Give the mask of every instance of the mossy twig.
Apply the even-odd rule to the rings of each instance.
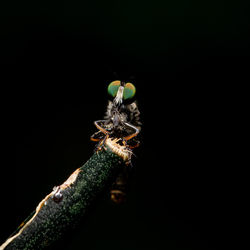
[[[37,207],[35,212],[21,224],[14,234],[1,245],[0,250],[7,249],[41,249],[49,245],[61,237],[66,230],[70,228],[78,222],[80,217],[85,216],[89,208],[101,193],[107,189],[110,185],[119,171],[124,167],[126,167],[126,160],[130,157],[130,153],[125,147],[118,145],[116,140],[108,139],[102,151],[96,152],[82,167],[78,169],[61,185],[57,187],[41,201]]]

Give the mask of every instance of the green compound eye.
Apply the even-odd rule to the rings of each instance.
[[[112,82],[111,82],[108,87],[108,92],[111,96],[115,97],[119,88],[121,84],[121,81],[117,80]]]
[[[129,99],[134,97],[136,90],[135,86],[131,83],[126,83],[125,88],[124,86],[123,97],[124,100]]]

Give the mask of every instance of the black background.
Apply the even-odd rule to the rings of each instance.
[[[143,121],[142,146],[134,152],[138,156],[134,159],[135,173],[132,179],[128,202],[122,206],[114,206],[106,199],[90,215],[85,225],[80,225],[71,235],[50,249],[220,249],[225,225],[224,219],[226,211],[224,204],[227,194],[227,171],[230,166],[230,156],[226,151],[228,140],[228,117],[234,108],[233,102],[238,96],[234,89],[247,75],[249,67],[249,25],[246,8],[242,2],[218,1],[184,1],[158,1],[95,1],[25,2],[1,4],[1,46],[0,50],[1,76],[1,140],[3,148],[1,152],[1,225],[0,242],[4,241],[55,185],[59,185],[78,167],[88,160],[94,150],[94,143],[89,141],[90,135],[96,131],[92,121],[103,118],[107,100],[107,84],[118,76],[123,79],[132,79],[137,89],[137,98]]]

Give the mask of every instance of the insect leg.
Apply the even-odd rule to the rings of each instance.
[[[106,135],[110,133],[109,132],[97,123],[104,122],[107,120],[97,120],[99,121],[95,121],[94,124],[100,131]]]
[[[125,123],[125,125],[135,130],[135,132],[134,133],[123,138],[123,139],[127,141],[128,140],[132,139],[133,137],[137,136],[140,131],[138,128],[131,124],[127,123]]]
[[[99,142],[96,147],[95,151],[100,151],[103,147],[105,143],[105,142],[108,137],[110,133],[104,128],[99,124],[102,123],[106,122],[106,120],[99,120],[94,122],[95,126],[99,129],[99,131],[95,133],[95,134],[91,136],[91,140],[94,141],[99,141]],[[96,135],[99,135],[99,133],[103,133],[105,135],[104,138],[95,138]]]
[[[140,143],[138,141],[136,144],[131,146],[132,145],[127,146],[131,149],[132,149],[136,148],[140,146]]]
[[[96,142],[101,140],[103,138],[98,138],[94,137],[100,135],[100,133],[103,133],[101,132],[103,131],[98,131],[94,133],[90,138],[90,140],[95,141],[96,141]],[[101,134],[102,135],[104,134]]]
[[[100,140],[96,147],[95,151],[101,151],[105,144],[106,140],[107,139],[109,135],[108,134],[101,140]]]

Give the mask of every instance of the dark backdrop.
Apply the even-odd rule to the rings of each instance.
[[[135,171],[132,181],[127,205],[115,206],[105,199],[89,217],[87,224],[81,225],[67,238],[51,249],[221,249],[219,242],[223,238],[225,210],[223,201],[227,195],[225,182],[231,156],[225,150],[228,140],[228,125],[225,119],[234,108],[230,103],[237,97],[232,91],[246,77],[249,66],[249,25],[245,6],[239,1],[232,3],[228,1],[184,1],[90,1],[36,2],[1,3],[0,61],[1,65],[1,143],[3,147],[1,154],[1,227],[0,238],[1,244],[16,227],[36,206],[41,199],[52,190],[53,186],[60,184],[78,167],[82,165],[92,154],[95,145],[88,138],[96,130],[92,121],[102,118],[108,98],[106,91],[108,83],[117,78],[132,79],[137,89],[137,97],[143,121],[142,145],[135,153],[134,165]]]

